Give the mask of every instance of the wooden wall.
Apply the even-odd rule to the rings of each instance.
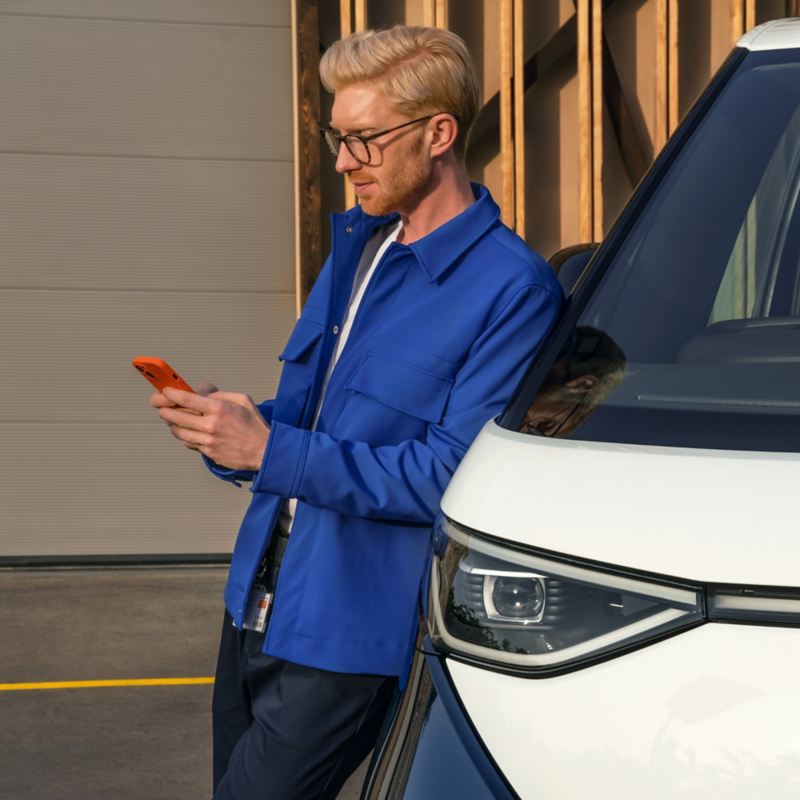
[[[745,29],[770,19],[800,14],[797,0],[448,0],[342,0],[319,5],[319,49],[355,29],[402,24],[434,24],[454,30],[466,40],[479,73],[483,106],[472,137],[467,163],[474,179],[486,183],[502,208],[504,220],[546,257],[564,246],[602,238],[666,140]],[[318,185],[321,253],[329,248],[327,214],[354,204],[326,150],[321,156]],[[311,284],[319,266],[318,259],[300,264],[304,285]],[[318,119],[329,119],[330,99],[322,92]],[[317,1],[297,0],[298,4],[317,6]]]

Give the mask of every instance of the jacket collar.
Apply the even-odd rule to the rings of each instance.
[[[475,202],[458,215],[409,246],[431,281],[436,281],[477,241],[496,223],[499,217],[499,209],[485,186],[473,182],[472,188],[476,198]]]
[[[486,187],[476,183],[471,183],[476,201],[462,212],[424,237],[408,246],[431,282],[435,281],[496,223],[501,212]],[[375,229],[398,219],[399,215],[393,214],[377,217],[371,216],[362,211],[359,205],[344,213],[333,215],[334,225],[358,228],[365,241]]]

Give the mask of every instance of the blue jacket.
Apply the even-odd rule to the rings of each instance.
[[[403,675],[410,658],[417,621],[418,595],[429,553],[431,528],[444,489],[481,426],[501,411],[560,310],[563,295],[550,267],[499,220],[499,209],[485,188],[474,184],[477,201],[458,216],[411,245],[391,243],[368,286],[345,347],[330,379],[315,432],[310,430],[320,390],[347,305],[360,253],[373,231],[394,218],[368,216],[358,207],[333,217],[332,250],[280,358],[284,363],[276,398],[258,406],[272,429],[262,465],[258,473],[227,470],[208,462],[214,474],[232,481],[251,480],[252,501],[241,524],[225,591],[225,604],[239,627],[254,576],[285,498],[299,498],[294,523],[281,570],[263,651],[289,661],[340,672]]]

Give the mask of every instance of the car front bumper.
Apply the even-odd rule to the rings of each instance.
[[[708,623],[629,653],[553,678],[529,679],[500,674],[458,662],[448,662],[448,671],[459,698],[489,751],[520,797],[559,800],[588,796],[629,800],[647,797],[653,800],[751,800],[756,797],[785,800],[800,797],[800,684],[796,675],[800,658],[800,630],[793,627]]]
[[[653,800],[751,800],[756,797],[783,800],[800,798],[800,685],[796,676],[800,657],[800,632],[797,628],[709,623],[610,660],[555,677],[536,679],[512,676],[437,655],[427,640],[416,657],[409,686],[373,767],[366,800],[504,800],[508,798],[566,800],[588,796],[632,800],[647,796]]]

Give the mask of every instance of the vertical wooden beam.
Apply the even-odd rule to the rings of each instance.
[[[756,26],[756,0],[745,0],[745,30],[749,30]]]
[[[345,38],[351,35],[354,31],[353,26],[352,4],[351,0],[340,0],[340,34],[341,38]],[[344,204],[346,209],[350,208],[356,205],[356,201],[354,188],[346,176],[343,176],[344,188]]]
[[[355,31],[360,32],[367,29],[367,0],[355,0]]]
[[[593,198],[592,185],[592,121],[589,0],[577,0],[577,40],[579,123],[579,234],[581,242],[591,242],[593,232],[592,217],[592,202]]]
[[[423,26],[428,27],[436,27],[436,0],[423,0],[422,16],[423,18]]]
[[[515,228],[518,235],[524,239],[526,234],[525,154],[525,96],[524,75],[525,69],[524,46],[524,0],[514,0],[513,17],[514,56],[513,73],[514,141]]]
[[[672,134],[676,128],[679,121],[679,6],[678,0],[669,0],[668,11],[668,100],[668,135]]]
[[[512,84],[513,62],[513,13],[512,0],[501,0],[500,31],[501,62],[500,89],[500,138],[501,160],[502,192],[501,212],[503,221],[510,227],[514,228],[514,198],[515,194],[514,177],[513,124],[513,99]]]
[[[317,276],[321,263],[321,225],[320,152],[318,123],[320,111],[319,54],[319,25],[318,0],[291,0],[292,24],[293,102],[295,210],[295,264],[296,308],[298,315]]]
[[[436,0],[435,15],[435,26],[444,29],[449,29],[449,4],[448,0]]]
[[[668,0],[657,0],[656,5],[656,89],[655,122],[653,142],[654,146],[654,157],[660,152],[666,142],[668,134],[668,95],[669,89],[668,82],[669,78],[668,61]]]
[[[800,0],[787,0],[787,6],[786,15],[792,17],[796,17],[800,16]]]
[[[731,40],[733,44],[744,34],[744,15],[743,0],[729,0],[730,12],[730,20]]]
[[[353,32],[352,15],[352,4],[351,0],[340,0],[340,37],[345,38]]]
[[[603,96],[603,57],[602,0],[592,0],[591,45],[592,99],[592,183],[593,189],[592,212],[593,223],[592,240],[598,242],[603,240]]]
[[[423,0],[423,25],[429,27],[436,27],[444,29],[448,29],[449,23],[449,4],[448,0]]]

